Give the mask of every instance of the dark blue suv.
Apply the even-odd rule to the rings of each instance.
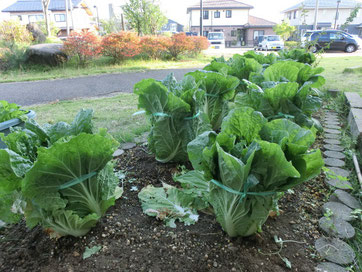
[[[336,30],[320,30],[316,31],[309,31],[305,33],[303,37],[305,40],[305,45],[308,46],[309,50],[314,53],[321,49],[330,50],[341,50],[346,52],[351,53],[359,49],[359,43],[354,37],[347,33],[342,31]]]

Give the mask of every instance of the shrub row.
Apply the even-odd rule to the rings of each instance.
[[[205,37],[191,37],[187,36],[183,33],[176,34],[171,37],[159,36],[152,36],[138,37],[134,32],[122,32],[109,34],[101,38],[94,33],[86,31],[81,32],[73,32],[64,43],[64,51],[70,56],[78,56],[80,64],[84,64],[91,59],[101,55],[113,57],[114,62],[120,62],[133,57],[140,55],[150,58],[155,59],[171,58],[176,59],[181,55],[195,55],[208,48],[209,43]]]

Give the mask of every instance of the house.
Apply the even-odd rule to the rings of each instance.
[[[224,32],[226,46],[230,47],[233,46],[252,46],[255,37],[262,35],[270,35],[274,34],[273,27],[275,23],[250,15],[250,11],[254,7],[235,0],[203,0],[203,36],[207,36],[209,32]],[[195,4],[195,5],[188,7],[187,12],[189,16],[190,32],[200,32],[200,3]]]
[[[18,0],[13,4],[2,10],[2,12],[10,14],[10,18],[18,18],[22,24],[27,24],[44,20],[44,16],[42,7],[41,0]],[[70,30],[87,30],[91,29],[95,26],[95,22],[93,13],[86,1],[82,0],[69,0],[73,9],[72,16],[69,15]],[[66,32],[66,15],[65,0],[51,0],[49,7],[49,20],[62,31],[58,36],[64,36]]]
[[[320,0],[319,2],[317,22],[317,29],[325,29],[338,28],[345,23],[351,12],[360,3],[361,8],[357,16],[346,30],[351,34],[359,35],[362,36],[362,4],[360,1],[350,0],[344,0],[340,1],[334,0]],[[315,13],[316,1],[314,0],[306,0],[283,11],[284,15],[284,18],[289,20],[291,25],[296,27],[300,33],[313,29]],[[337,11],[337,5],[338,7],[338,14]]]
[[[10,18],[10,14],[9,13],[5,13],[1,12],[1,10],[2,10],[16,2],[16,0],[1,0],[0,2],[0,22],[4,20],[8,20]]]
[[[175,33],[179,33],[184,31],[184,26],[178,23],[177,22],[170,19],[168,19],[168,23],[162,27],[161,33],[162,32],[168,32]]]

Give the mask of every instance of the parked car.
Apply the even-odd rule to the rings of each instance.
[[[210,47],[208,48],[215,49],[225,49],[225,42],[224,33],[222,32],[211,32],[209,33],[208,34],[208,39],[210,43]]]
[[[261,50],[261,43],[263,40],[265,36],[262,35],[260,36],[255,37],[253,45],[254,45],[254,50]]]
[[[357,50],[361,47],[360,41],[356,38],[346,32],[338,30],[319,30],[317,31],[308,31],[303,35],[302,40],[302,45],[307,48],[314,53],[321,49],[328,50],[339,50],[344,51],[348,53],[351,53]]]
[[[262,37],[264,37],[264,38],[261,42],[260,48],[262,49],[260,50],[267,50],[265,51],[272,50],[280,50],[284,49],[284,43],[279,35],[267,35]]]

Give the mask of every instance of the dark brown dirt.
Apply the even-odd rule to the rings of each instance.
[[[313,272],[317,262],[313,249],[314,240],[320,236],[318,229],[318,220],[321,216],[320,206],[328,193],[324,185],[322,176],[296,188],[294,192],[286,194],[280,201],[281,216],[269,218],[260,234],[246,238],[230,239],[223,231],[212,215],[201,214],[199,221],[194,225],[186,227],[179,222],[176,229],[165,227],[163,223],[143,213],[136,193],[130,190],[133,185],[140,189],[149,184],[160,186],[162,182],[172,184],[172,174],[179,172],[176,164],[163,165],[159,163],[141,146],[128,151],[119,158],[118,168],[127,173],[127,180],[124,184],[124,195],[91,232],[83,238],[64,237],[57,240],[52,239],[39,227],[29,231],[23,222],[0,231],[0,271],[159,271],[239,271],[256,272],[300,271]],[[84,261],[82,257],[86,247],[92,247],[98,245],[103,246],[101,251]],[[279,257],[276,253],[280,248],[273,240],[275,235],[285,240],[293,240],[284,244]],[[292,271],[286,267],[281,257],[286,257],[292,263]]]

